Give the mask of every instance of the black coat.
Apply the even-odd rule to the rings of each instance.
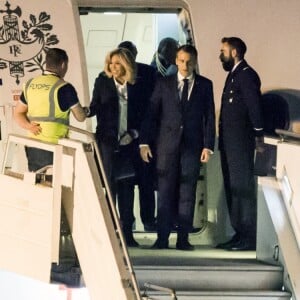
[[[260,136],[263,134],[263,130],[255,130],[254,128],[259,129],[263,129],[263,122],[261,110],[261,93],[260,89],[261,83],[258,74],[243,60],[237,67],[228,77],[223,91],[219,127],[219,148],[233,155],[238,155],[238,153],[248,151],[253,151],[255,146],[255,136]]]
[[[97,139],[103,143],[114,145],[117,147],[118,141],[119,111],[119,100],[117,90],[113,79],[106,76],[104,72],[101,72],[95,81],[92,99],[90,106],[90,116],[96,115],[97,121],[96,133]],[[155,82],[155,69],[145,64],[137,63],[137,73],[136,82],[134,85],[127,83],[128,101],[127,130],[133,130],[140,131],[141,123],[144,117],[149,104],[149,100],[153,90]]]
[[[237,234],[251,244],[255,244],[256,234],[256,204],[257,206],[254,172],[255,137],[263,135],[263,123],[261,109],[261,94],[260,89],[261,83],[258,74],[243,60],[227,78],[223,92],[219,128],[219,145],[227,204],[230,216],[231,224]]]

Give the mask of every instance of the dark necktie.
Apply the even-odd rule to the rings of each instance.
[[[183,86],[181,98],[182,105],[183,105],[187,102],[188,98],[188,79],[186,78],[184,79],[183,80],[184,84]]]

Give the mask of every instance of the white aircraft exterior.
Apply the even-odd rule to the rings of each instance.
[[[122,40],[133,40],[138,47],[138,61],[150,63],[161,37],[170,36],[178,39],[181,44],[192,42],[199,52],[198,65],[199,72],[213,81],[216,115],[218,119],[222,91],[226,76],[219,59],[221,40],[223,36],[238,36],[247,43],[246,61],[259,73],[262,83],[262,93],[268,93],[274,91],[288,90],[296,91],[300,89],[300,40],[299,36],[300,22],[300,2],[296,0],[149,0],[29,0],[0,0],[0,135],[0,162],[4,162],[8,139],[10,134],[25,135],[24,131],[13,121],[13,111],[22,91],[23,84],[29,79],[44,72],[45,49],[55,47],[65,49],[69,57],[69,68],[65,78],[75,86],[82,106],[88,106],[91,99],[91,93],[96,76],[103,68],[105,54],[116,47]],[[212,224],[213,230],[193,238],[200,244],[208,244],[212,245],[230,232],[230,227],[224,214],[226,210],[217,148],[205,171],[205,179],[200,188],[206,199],[204,209],[195,211],[195,215]],[[290,220],[298,244],[300,228],[299,203],[292,200],[300,196],[298,179],[299,162],[299,146],[284,145],[278,151],[278,181],[281,187],[288,192],[284,195]],[[300,273],[291,267],[289,271],[292,281],[295,297],[300,297]],[[71,117],[71,126],[92,132],[95,126],[93,118],[81,124]],[[271,242],[261,240],[259,257],[267,261],[271,258],[265,246]],[[284,261],[290,266],[299,261],[299,250],[296,245],[295,255]],[[261,178],[260,193],[269,187],[268,182]],[[277,146],[279,139],[267,138],[266,142]],[[292,129],[294,125],[291,121],[288,129]],[[286,253],[291,250],[287,246]],[[26,164],[23,160],[19,164]]]

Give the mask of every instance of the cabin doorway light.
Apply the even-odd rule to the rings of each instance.
[[[116,12],[112,11],[110,12],[104,12],[105,15],[122,15],[122,13],[120,12]]]

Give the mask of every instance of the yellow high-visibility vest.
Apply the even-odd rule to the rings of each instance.
[[[30,132],[29,131],[28,136],[34,138],[44,141],[53,143],[57,143],[59,139],[68,136],[68,130],[70,110],[63,112],[60,108],[58,102],[58,90],[64,85],[68,83],[54,75],[50,74],[48,75],[42,75],[32,79],[27,82],[24,87],[24,94],[28,107],[28,112],[27,116],[30,121],[39,123],[42,129],[41,134],[35,135]]]

